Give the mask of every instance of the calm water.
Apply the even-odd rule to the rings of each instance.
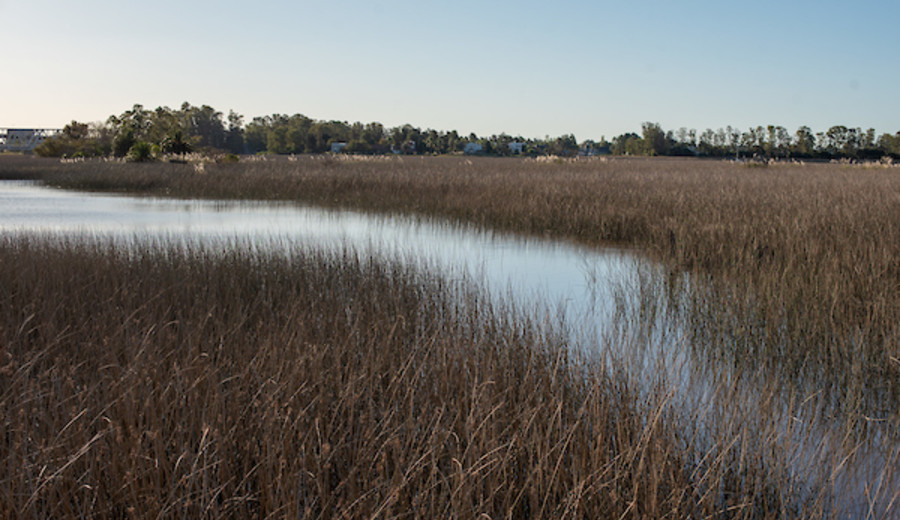
[[[549,322],[566,324],[573,342],[586,352],[606,356],[607,363],[617,360],[603,340],[613,333],[620,348],[630,349],[626,355],[634,357],[634,348],[643,349],[646,372],[654,377],[664,373],[674,388],[691,390],[672,394],[688,409],[703,410],[717,399],[711,394],[723,375],[708,376],[706,364],[694,365],[677,327],[665,322],[665,302],[659,302],[661,314],[647,319],[646,301],[641,302],[639,292],[627,289],[655,268],[627,250],[587,248],[562,242],[520,237],[405,217],[386,217],[347,211],[331,211],[288,204],[155,199],[58,191],[27,182],[0,181],[0,233],[59,233],[69,236],[104,236],[129,241],[145,238],[212,243],[237,240],[253,242],[265,247],[286,242],[313,248],[351,248],[360,254],[420,262],[454,276],[466,276],[483,285],[489,295],[500,301],[511,301],[523,309],[545,313]],[[884,454],[878,449],[847,463],[832,485],[850,495],[844,510],[851,516],[865,507],[865,485],[884,463]],[[836,435],[839,444],[841,431],[816,425],[813,432],[806,431],[789,448],[801,462],[823,447],[819,441]],[[643,331],[626,320],[626,333],[621,332],[623,312],[655,323]],[[799,418],[786,416],[788,424]],[[900,485],[892,478],[887,485]]]
[[[127,240],[157,238],[211,242],[235,239],[255,241],[262,245],[285,241],[310,247],[333,248],[351,247],[360,254],[409,259],[484,283],[488,293],[526,307],[539,306],[555,316],[564,316],[569,325],[580,330],[612,314],[616,286],[635,273],[637,258],[621,250],[588,248],[548,240],[532,239],[404,217],[385,217],[349,211],[324,210],[291,204],[159,199],[62,191],[43,187],[31,182],[1,181],[0,186],[0,232],[62,233],[68,236],[112,236]]]

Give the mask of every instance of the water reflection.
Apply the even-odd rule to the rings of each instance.
[[[55,233],[110,236],[125,240],[137,237],[203,241],[250,240],[262,245],[284,240],[312,247],[342,247],[350,245],[360,254],[414,259],[452,273],[463,274],[484,282],[490,293],[514,301],[524,307],[543,306],[568,319],[569,329],[581,329],[614,311],[613,295],[616,285],[627,273],[634,270],[635,256],[622,250],[585,248],[577,245],[454,226],[444,223],[400,216],[379,216],[350,211],[333,211],[282,203],[236,202],[158,199],[58,191],[27,182],[0,182],[0,232]]]

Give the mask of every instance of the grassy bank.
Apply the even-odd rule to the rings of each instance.
[[[853,403],[871,394],[892,413],[900,399],[900,263],[900,176],[897,168],[820,164],[743,165],[717,161],[658,159],[619,159],[584,161],[546,161],[453,157],[309,157],[247,160],[237,164],[131,164],[100,162],[42,163],[40,177],[53,185],[75,189],[115,191],[182,197],[294,200],[317,205],[436,216],[494,228],[596,244],[613,243],[636,247],[665,262],[674,273],[691,272],[693,277],[689,314],[696,344],[736,364],[754,367],[764,363],[790,379],[819,380],[842,399]],[[35,168],[0,163],[0,175],[34,174]]]
[[[768,389],[754,388],[751,400],[735,383],[717,382],[709,405],[693,409],[661,381],[658,388],[642,388],[625,367],[644,363],[622,335],[619,352],[632,352],[613,364],[587,365],[541,330],[479,302],[477,293],[404,266],[342,253],[262,253],[239,247],[222,250],[151,245],[129,251],[102,244],[73,244],[62,240],[2,238],[0,246],[0,516],[22,518],[290,517],[295,518],[698,518],[820,517],[834,513],[842,500],[863,498],[834,495],[837,480],[862,445],[849,437],[798,455],[797,437],[817,434],[781,420],[783,404]],[[868,498],[882,514],[894,491],[876,487],[892,463],[883,461],[872,470]],[[799,416],[805,403],[794,403],[786,413]]]

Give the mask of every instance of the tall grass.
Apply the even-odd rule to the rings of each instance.
[[[795,454],[800,429],[771,411],[776,395],[756,388],[753,400],[742,397],[739,385],[722,382],[705,408],[687,406],[688,396],[674,394],[662,381],[657,391],[646,391],[627,370],[628,356],[613,364],[589,364],[577,358],[553,333],[486,304],[478,292],[448,283],[439,276],[379,259],[360,259],[351,252],[314,253],[294,248],[284,253],[153,244],[126,249],[101,242],[75,243],[60,239],[6,237],[0,241],[0,514],[9,518],[299,517],[304,518],[697,518],[820,517],[842,511],[833,480],[858,446],[850,443],[808,454]],[[894,490],[874,488],[892,462],[875,467],[868,496],[879,515],[890,515]]]
[[[879,402],[897,402],[900,380],[900,263],[900,176],[896,167],[827,164],[769,164],[765,169],[718,161],[658,159],[563,160],[555,161],[451,157],[411,158],[359,158],[338,156],[246,161],[239,164],[208,164],[202,172],[190,165],[165,164],[143,165],[91,162],[47,167],[41,176],[53,185],[77,189],[122,191],[181,197],[274,199],[385,212],[411,212],[529,234],[547,235],[592,244],[615,243],[640,249],[664,262],[674,273],[693,272],[693,329],[700,343],[737,363],[770,365],[788,378],[817,379],[851,399],[876,392]]]
[[[621,309],[604,348],[609,358],[589,364],[518,314],[487,307],[474,291],[461,301],[440,276],[351,256],[269,255],[236,250],[224,256],[201,250],[147,249],[135,256],[105,247],[14,241],[4,243],[0,345],[10,353],[0,376],[8,434],[1,457],[14,476],[2,481],[4,513],[37,516],[122,516],[129,506],[140,515],[238,516],[589,517],[893,517],[899,504],[900,346],[898,342],[900,182],[896,169],[824,164],[784,164],[755,169],[732,163],[685,160],[536,161],[456,158],[381,158],[369,160],[305,157],[197,167],[177,164],[43,163],[39,173],[0,161],[0,176],[30,175],[62,187],[184,197],[275,199],[384,212],[407,212],[593,244],[612,242],[641,249],[665,267],[627,290],[638,293],[637,307]],[[673,321],[671,338],[656,328],[658,316]]]

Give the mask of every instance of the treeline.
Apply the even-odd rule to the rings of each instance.
[[[701,131],[684,128],[668,132],[655,123],[644,123],[640,133],[625,133],[608,140],[578,142],[574,135],[568,134],[553,138],[529,139],[504,133],[481,137],[473,133],[461,135],[456,131],[423,130],[408,124],[388,128],[377,122],[370,123],[316,120],[300,114],[256,117],[244,125],[244,117],[230,110],[227,116],[207,105],[197,107],[184,102],[179,110],[161,106],[151,111],[138,104],[120,115],[110,116],[105,122],[89,124],[73,121],[59,134],[45,141],[35,150],[38,155],[60,157],[116,156],[141,161],[167,154],[205,153],[256,154],[260,153],[283,154],[321,153],[336,151],[360,154],[449,154],[466,152],[488,155],[556,155],[565,156],[606,154],[720,157],[877,159],[886,156],[900,158],[900,133],[876,135],[875,130],[834,126],[824,132],[815,133],[804,125],[792,133],[780,125],[759,126],[744,131],[731,127]]]
[[[876,135],[875,129],[865,130],[838,125],[823,132],[814,133],[808,126],[802,126],[792,133],[785,128],[777,125],[759,126],[743,131],[729,126],[717,130],[707,129],[699,134],[695,129],[680,128],[676,131],[665,131],[657,123],[643,123],[641,134],[627,133],[615,137],[610,144],[610,153],[622,155],[655,155],[747,158],[748,157],[784,159],[793,158],[815,158],[830,159],[843,158],[867,160],[878,159],[886,156],[900,158],[900,133]]]
[[[64,127],[62,132],[44,141],[34,150],[38,155],[60,157],[128,156],[136,160],[146,160],[163,153],[172,154],[184,154],[196,151],[206,153],[217,153],[221,152],[244,153],[243,117],[231,110],[226,119],[222,113],[207,105],[196,107],[184,102],[178,111],[163,106],[151,111],[136,103],[132,109],[118,115],[112,115],[105,122],[89,124],[73,121]]]
[[[289,115],[277,114],[255,118],[245,125],[242,116],[232,111],[226,116],[208,105],[197,107],[184,103],[178,110],[163,106],[150,111],[139,104],[119,115],[110,116],[105,122],[89,124],[73,121],[59,134],[45,141],[35,150],[38,155],[60,157],[85,157],[104,156],[129,157],[135,160],[145,160],[161,154],[183,154],[188,152],[247,154],[269,153],[278,154],[326,153],[333,150],[332,145],[340,143],[341,152],[372,154],[400,153],[405,154],[448,154],[464,152],[469,143],[477,145],[478,153],[494,155],[545,154],[569,155],[578,153],[579,146],[573,135],[537,140],[503,134],[481,137],[473,133],[465,136],[453,131],[423,130],[408,124],[389,128],[376,121],[370,123],[314,120],[301,114]],[[520,147],[510,147],[510,143],[519,143]]]

